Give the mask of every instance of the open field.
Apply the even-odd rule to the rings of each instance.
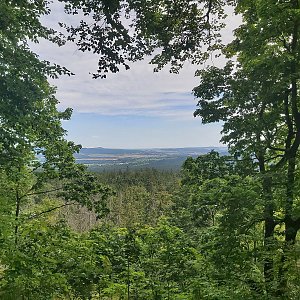
[[[77,163],[82,163],[88,165],[91,170],[95,171],[123,169],[132,168],[151,168],[171,170],[178,170],[188,156],[195,157],[207,153],[213,149],[223,154],[227,153],[227,148],[223,147],[202,147],[180,148],[171,148],[139,149],[112,149],[97,147],[99,148],[82,148],[80,152],[75,155]]]

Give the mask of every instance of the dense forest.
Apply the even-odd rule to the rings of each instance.
[[[0,298],[13,300],[50,299],[156,300],[247,299],[300,299],[300,247],[299,238],[300,220],[299,175],[300,115],[300,4],[298,0],[138,0],[57,0],[65,5],[65,13],[75,17],[71,25],[60,22],[61,32],[42,25],[42,17],[51,13],[51,0],[1,0],[0,5],[0,282]],[[67,42],[74,42],[80,51],[91,51],[100,58],[93,76],[95,80],[134,66],[134,62],[151,55],[156,72],[165,67],[176,74],[187,61],[198,66],[199,85],[192,89],[198,104],[194,116],[201,118],[202,123],[223,122],[222,140],[228,147],[230,155],[221,155],[214,151],[185,161],[179,174],[168,171],[148,170],[98,173],[88,172],[84,165],[75,164],[74,155],[81,147],[68,140],[61,121],[71,118],[72,110],[58,111],[55,89],[47,79],[73,74],[63,66],[41,60],[30,48],[30,43],[36,43],[44,38],[62,47]],[[233,42],[226,44],[222,41],[222,31],[228,21],[227,14],[231,8],[242,20],[235,30]],[[208,63],[212,57],[223,58],[223,67]]]

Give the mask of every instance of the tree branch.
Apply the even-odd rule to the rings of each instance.
[[[51,209],[46,210],[36,214],[32,214],[32,215],[28,217],[28,220],[35,219],[33,218],[38,218],[40,216],[44,214],[49,213],[55,210],[71,205],[75,205],[78,203],[74,202],[68,202],[70,203],[65,203],[65,204],[50,208]]]
[[[61,188],[52,189],[52,190],[43,191],[35,192],[27,194],[22,195],[20,198],[21,199],[23,199],[25,197],[44,194],[55,192],[63,189],[63,187],[59,187]]]

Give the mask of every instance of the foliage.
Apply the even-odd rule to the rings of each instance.
[[[18,248],[12,250],[4,259],[5,267],[2,278],[1,285],[1,299],[51,299],[72,296],[80,297],[84,298],[91,294],[91,289],[93,277],[97,274],[95,255],[93,255],[91,244],[88,239],[73,233],[61,222],[51,225],[45,220],[36,220],[27,223],[21,230],[18,242]]]
[[[66,12],[70,14],[89,16],[89,18],[83,18],[78,25],[61,24],[69,34],[68,39],[75,42],[81,51],[89,51],[99,55],[98,68],[97,72],[93,74],[94,78],[100,77],[105,78],[108,72],[118,72],[121,66],[129,70],[129,62],[140,60],[146,55],[155,54],[152,63],[157,64],[157,71],[169,63],[171,64],[171,72],[177,73],[186,59],[196,63],[201,63],[209,57],[208,51],[215,51],[221,48],[220,31],[224,26],[221,20],[225,18],[224,6],[233,3],[233,1],[220,1],[202,0],[196,1],[184,0],[168,1],[160,0],[138,1],[122,1],[118,0],[110,1],[79,1],[59,0],[64,3]]]
[[[65,140],[66,131],[62,127],[62,121],[70,118],[72,110],[68,109],[61,112],[57,110],[58,101],[55,97],[55,89],[48,83],[47,78],[71,73],[63,67],[52,65],[46,61],[42,61],[29,49],[28,42],[38,42],[38,38],[45,38],[60,45],[63,43],[60,35],[53,30],[45,27],[40,23],[40,17],[49,13],[48,1],[27,1],[0,1],[0,120],[1,124],[0,135],[0,144],[1,210],[0,217],[3,222],[0,229],[1,243],[0,261],[1,267],[1,292],[3,297],[16,299],[21,298],[51,299],[57,294],[61,294],[68,288],[65,276],[55,269],[58,263],[55,259],[55,255],[60,259],[59,253],[64,234],[56,225],[41,223],[36,219],[65,205],[69,205],[75,202],[84,205],[100,214],[106,209],[105,200],[109,193],[109,189],[99,183],[94,176],[85,172],[85,168],[75,164],[73,153],[79,151],[80,146]],[[40,205],[47,194],[53,201],[44,206]],[[59,182],[54,187],[49,183],[55,179]],[[93,200],[89,197],[99,195]]]
[[[180,229],[170,225],[166,220],[162,219],[156,227],[118,228],[106,228],[102,227],[91,232],[91,236],[94,241],[94,247],[95,251],[99,257],[105,257],[109,262],[108,267],[109,276],[104,276],[98,279],[98,292],[103,296],[117,296],[121,299],[126,296],[126,299],[190,299],[190,283],[194,274],[194,265],[197,259],[197,251],[189,245],[188,238]]]
[[[179,186],[179,179],[178,174],[166,171],[160,171],[153,169],[144,169],[146,170],[119,172],[112,172],[97,174],[101,182],[108,184],[114,188],[117,193],[109,199],[109,204],[108,204],[110,212],[103,220],[104,223],[110,223],[116,226],[123,227],[127,227],[133,224],[141,224],[154,225],[161,216],[168,214],[172,201],[172,196],[174,192]],[[127,213],[130,211],[130,215]]]
[[[297,195],[296,189],[298,178],[296,170],[300,142],[299,135],[299,99],[298,95],[299,65],[298,49],[299,25],[298,2],[290,1],[283,3],[279,2],[267,1],[263,4],[259,1],[251,1],[246,3],[238,3],[236,9],[242,14],[244,22],[235,32],[236,38],[224,51],[228,57],[237,56],[237,62],[229,61],[223,69],[213,67],[198,72],[201,79],[200,85],[194,89],[195,95],[199,97],[198,108],[194,115],[200,115],[205,123],[223,120],[224,124],[222,140],[229,144],[232,153],[237,157],[241,156],[253,160],[257,165],[258,178],[261,182],[264,207],[260,210],[264,215],[264,246],[265,256],[262,260],[264,265],[264,276],[268,297],[289,297],[289,277],[286,263],[290,249],[296,242],[296,236],[300,226],[300,216],[294,212]],[[282,254],[281,262],[273,258],[275,249]],[[285,230],[278,232],[277,225],[284,226]]]
[[[100,184],[96,178],[74,163],[73,153],[81,147],[66,141],[61,122],[70,118],[71,109],[59,113],[56,107],[55,89],[49,85],[46,78],[70,73],[64,68],[41,60],[28,48],[28,41],[37,42],[39,38],[45,38],[60,45],[65,43],[60,34],[40,24],[40,17],[50,12],[47,1],[2,1],[0,5],[0,151],[1,202],[0,206],[1,276],[0,292],[3,299],[44,299],[67,298],[90,299],[94,298],[141,299],[299,299],[299,240],[297,236],[300,227],[299,204],[299,162],[300,130],[299,93],[299,3],[295,0],[282,1],[260,0],[239,1],[185,0],[109,1],[61,0],[68,14],[83,14],[83,19],[78,26],[60,25],[67,30],[67,39],[75,42],[81,51],[91,51],[100,55],[98,67],[94,77],[105,77],[108,72],[117,72],[121,66],[129,69],[129,62],[141,59],[146,55],[156,54],[152,60],[158,70],[169,63],[172,72],[178,72],[186,60],[201,65],[212,53],[225,55],[228,60],[223,68],[213,66],[197,71],[201,84],[193,89],[199,105],[194,115],[202,118],[203,123],[224,122],[222,141],[229,145],[231,156],[221,157],[216,151],[195,159],[189,158],[184,164],[180,191],[175,194],[172,185],[161,187],[159,176],[154,174],[149,182],[131,174],[111,177],[119,191],[111,207],[117,210],[121,221],[112,220],[113,227],[103,226],[86,233],[74,233],[53,213],[57,207],[79,203],[101,215],[107,211],[106,203],[111,189]],[[235,40],[224,47],[220,41],[220,30],[224,27],[225,5],[233,5],[244,21],[235,31]],[[175,203],[169,220],[158,218],[168,213],[171,202]],[[52,212],[52,218],[45,217]]]

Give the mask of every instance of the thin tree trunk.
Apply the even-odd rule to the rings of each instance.
[[[263,195],[265,203],[264,210],[264,222],[265,224],[264,237],[265,255],[263,265],[265,284],[265,288],[269,296],[272,294],[272,288],[274,279],[273,260],[273,256],[272,251],[274,239],[274,229],[276,224],[274,220],[274,209],[272,193],[272,178],[270,174],[267,174],[265,167],[265,161],[264,154],[261,153],[258,157],[259,165],[260,172],[262,176],[262,181]]]
[[[18,242],[18,238],[19,224],[20,207],[21,203],[21,198],[19,194],[18,188],[17,186],[16,195],[16,202],[15,219],[15,233],[14,231],[15,237],[15,244],[17,247]]]
[[[130,266],[129,255],[127,258],[127,299],[129,300],[130,298]]]

